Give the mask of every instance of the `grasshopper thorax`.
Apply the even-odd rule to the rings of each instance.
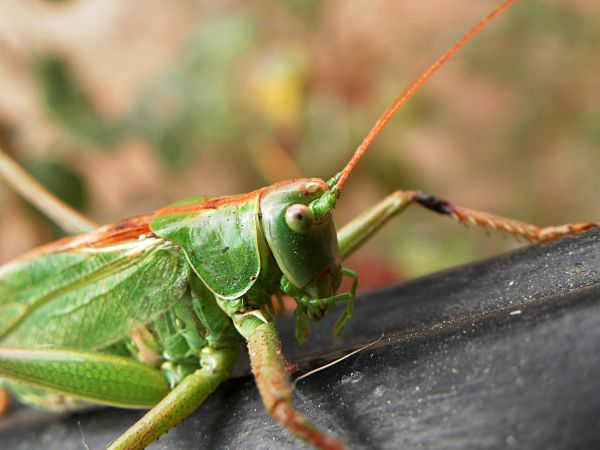
[[[316,218],[309,204],[330,190],[323,180],[310,178],[311,179],[299,179],[274,185],[264,190],[260,201],[261,223],[267,243],[283,275],[295,290],[310,298],[323,298],[333,295],[338,289],[341,279],[341,260],[335,226],[330,212]]]

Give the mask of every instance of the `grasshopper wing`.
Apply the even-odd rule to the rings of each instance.
[[[183,296],[188,285],[190,270],[183,252],[179,247],[152,234],[148,226],[148,217],[144,216],[117,223],[80,236],[65,239],[38,249],[0,269],[0,343],[4,346],[33,347],[55,347],[92,350],[101,348],[124,338],[133,328],[152,321],[174,305]]]

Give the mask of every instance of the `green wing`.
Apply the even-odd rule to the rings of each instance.
[[[152,321],[174,305],[183,295],[189,283],[189,267],[183,252],[179,247],[160,238],[142,236],[137,240],[130,239],[101,247],[88,245],[60,248],[12,263],[0,268],[0,345],[24,347],[53,347],[94,350],[123,339],[134,328]]]

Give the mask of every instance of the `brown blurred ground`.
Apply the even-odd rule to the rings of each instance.
[[[329,177],[341,168],[376,118],[403,85],[412,80],[496,2],[389,0],[210,2],[206,1],[106,0],[37,1],[5,0],[0,7],[0,143],[54,190],[101,223],[149,211],[176,200],[201,193],[216,195],[247,191],[278,180],[299,175]],[[600,219],[600,182],[596,174],[600,161],[600,3],[590,0],[522,1],[482,34],[438,74],[381,135],[350,180],[336,213],[340,225],[395,188],[424,189],[463,204],[541,224]],[[360,271],[364,289],[494,254],[514,246],[513,240],[485,236],[424,212],[412,211],[393,223],[349,263]],[[0,263],[57,236],[57,231],[0,184]]]

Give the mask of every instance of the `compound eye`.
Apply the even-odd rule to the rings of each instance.
[[[314,217],[312,211],[306,205],[300,204],[295,204],[288,207],[285,214],[285,221],[289,228],[295,232],[301,234],[305,234],[309,232],[314,223]]]

